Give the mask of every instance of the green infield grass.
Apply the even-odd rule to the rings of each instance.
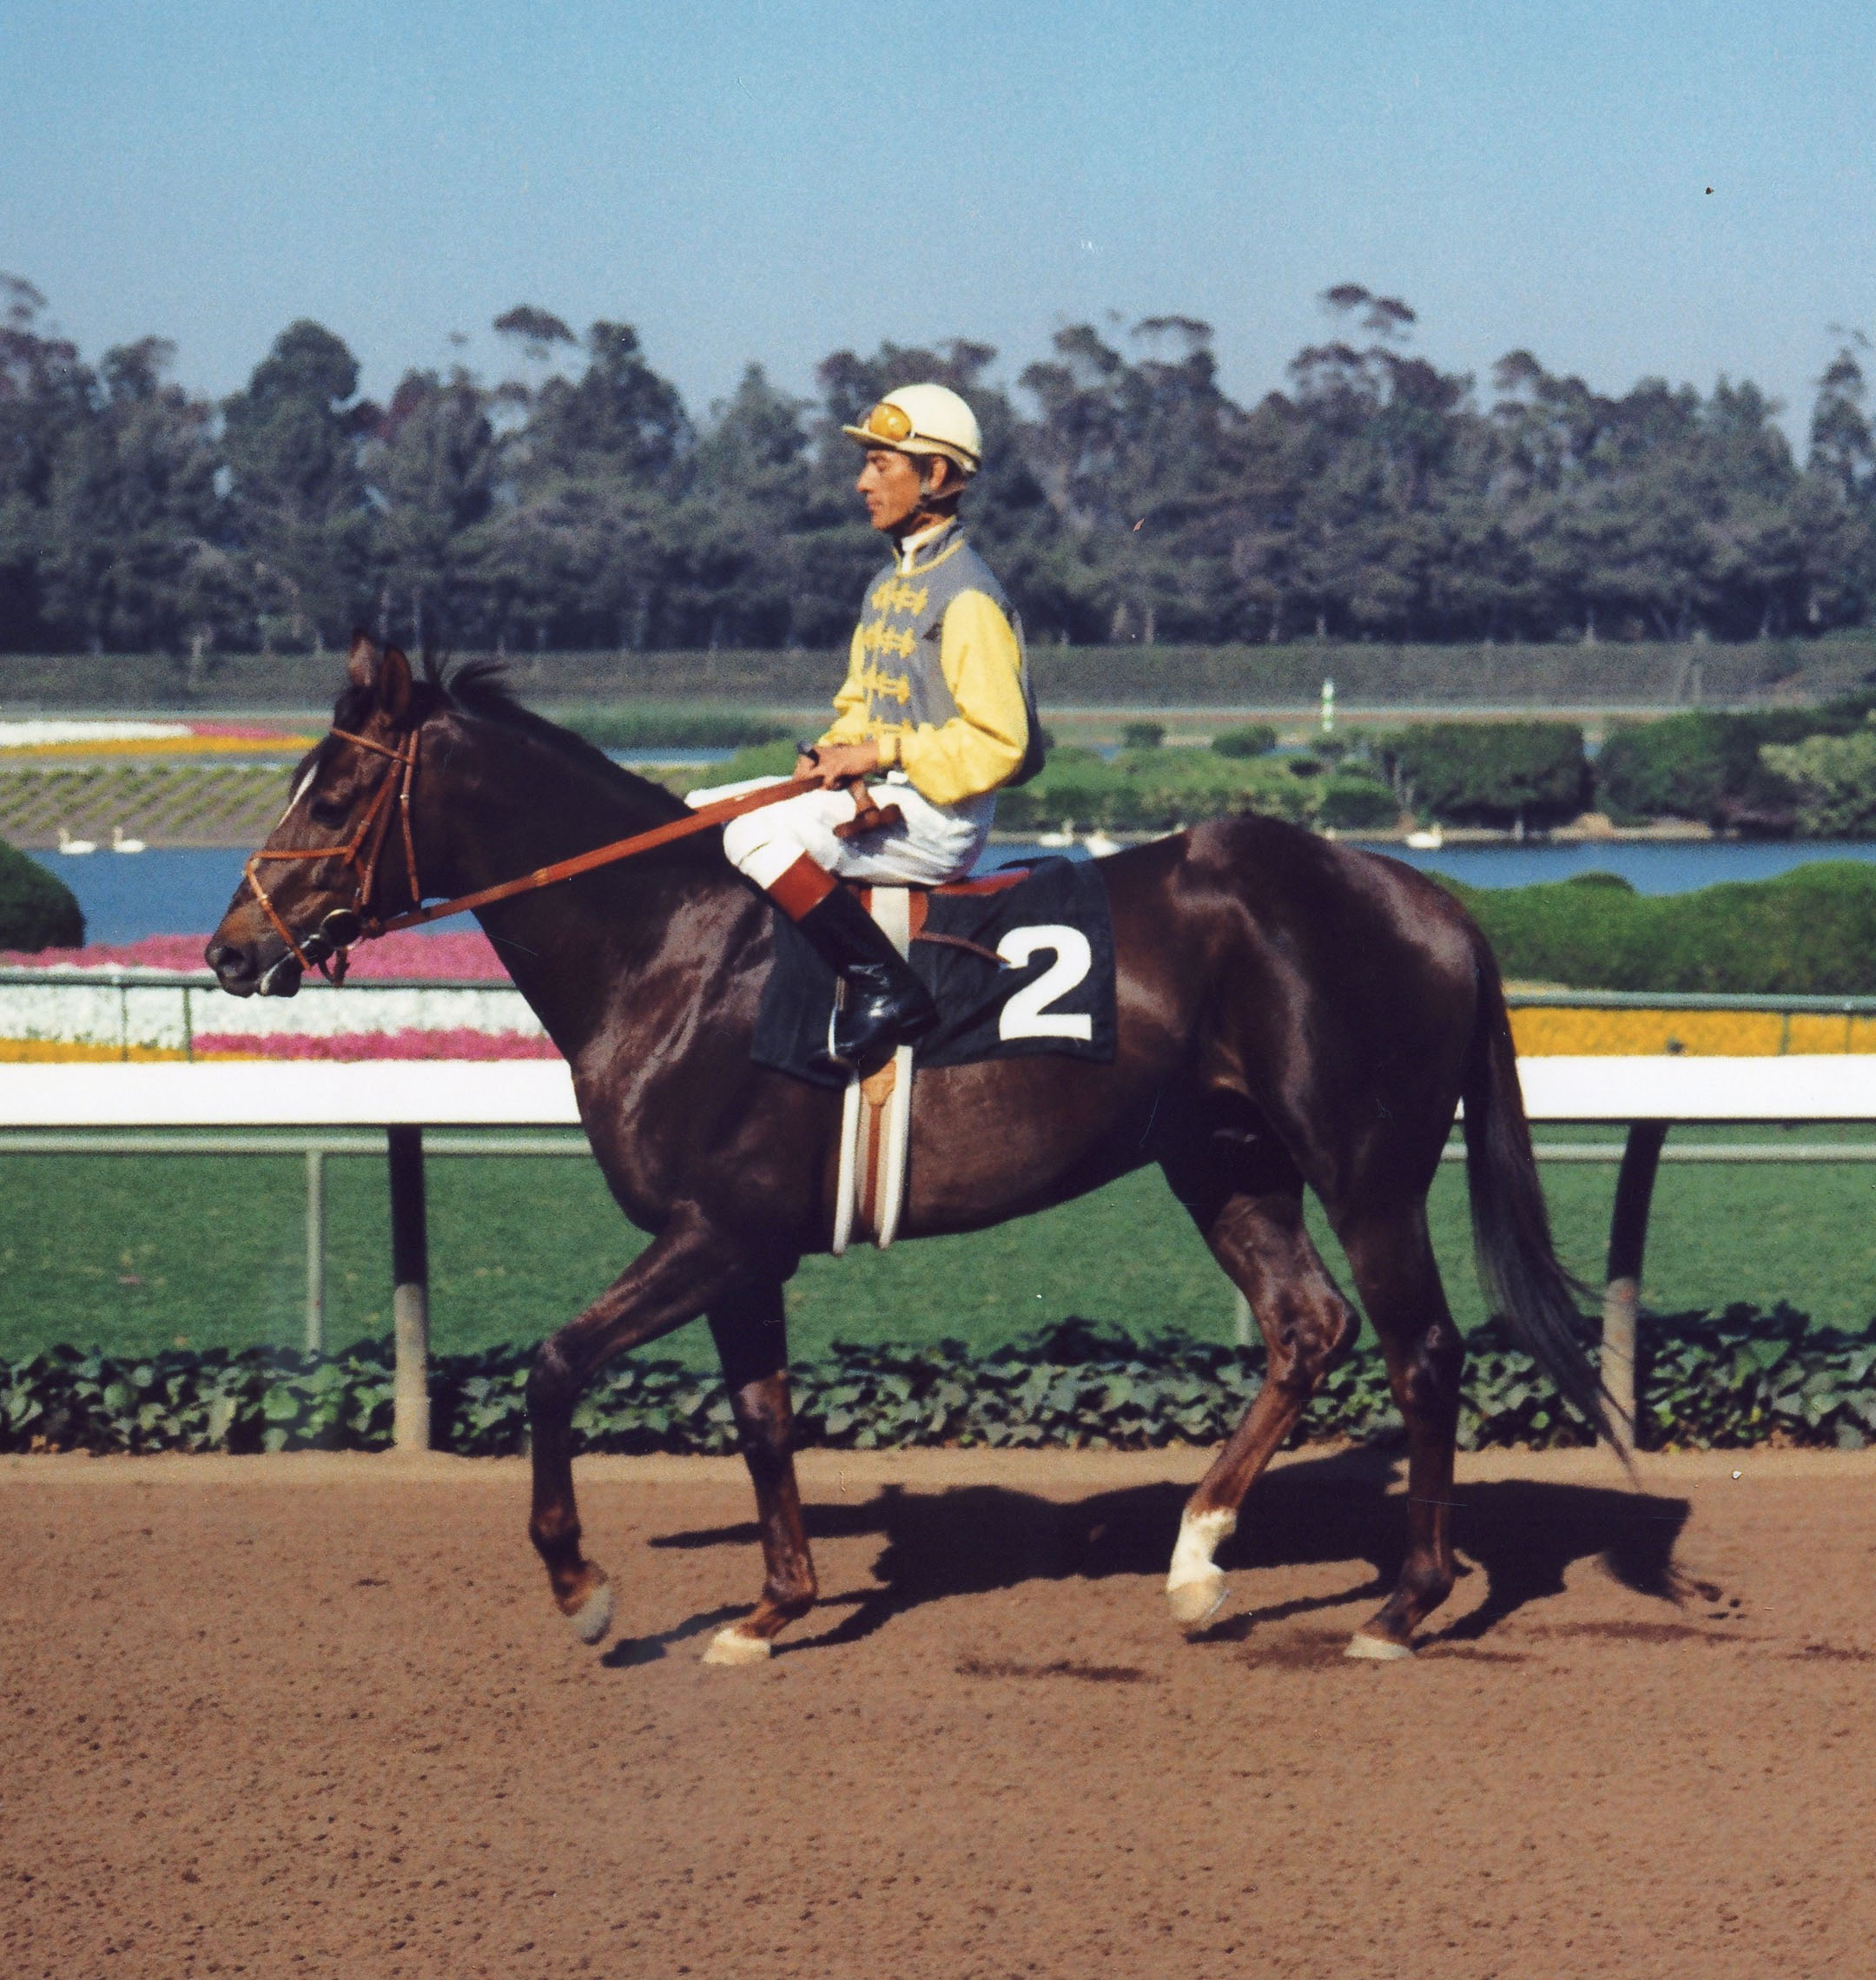
[[[303,1336],[303,1170],[299,1158],[10,1155],[0,1169],[0,1356],[17,1357],[59,1341],[125,1354],[169,1345],[298,1344]],[[832,1341],[955,1337],[983,1349],[1074,1314],[1145,1336],[1166,1327],[1225,1339],[1232,1325],[1232,1290],[1154,1171],[1040,1216],[975,1235],[804,1261],[788,1293],[795,1358],[815,1357]],[[1860,1328],[1876,1310],[1876,1166],[1662,1166],[1646,1271],[1648,1303],[1663,1311],[1787,1299],[1821,1324]],[[539,1338],[589,1302],[642,1247],[585,1160],[442,1158],[429,1163],[433,1341],[439,1352]],[[384,1164],[372,1158],[328,1159],[327,1343],[335,1347],[389,1330],[388,1231]],[[1562,1255],[1591,1283],[1600,1280],[1614,1166],[1549,1165],[1545,1181]],[[1481,1320],[1461,1171],[1447,1167],[1432,1198],[1435,1237],[1455,1311],[1468,1328]],[[708,1335],[694,1326],[650,1351],[707,1360]],[[1345,1266],[1318,1216],[1318,1238],[1345,1284]],[[1793,1137],[1813,1144],[1845,1132],[1810,1128]],[[1768,1141],[1774,1130],[1731,1137]]]

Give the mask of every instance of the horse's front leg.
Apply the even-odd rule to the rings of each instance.
[[[772,1280],[730,1296],[712,1305],[708,1320],[721,1358],[743,1450],[755,1489],[765,1570],[762,1597],[750,1615],[717,1633],[703,1660],[713,1665],[739,1665],[765,1660],[782,1630],[807,1613],[817,1597],[817,1582],[805,1533],[792,1458],[793,1422],[787,1368],[786,1330],[782,1283]]]
[[[700,1315],[733,1275],[733,1252],[695,1211],[684,1210],[591,1307],[541,1345],[527,1383],[533,1489],[530,1535],[546,1568],[555,1600],[582,1642],[598,1643],[612,1622],[613,1596],[604,1571],[584,1556],[571,1471],[571,1414],[579,1396],[592,1375],[613,1356],[664,1335]]]

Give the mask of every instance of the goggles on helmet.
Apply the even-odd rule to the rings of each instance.
[[[885,400],[873,406],[861,423],[861,430],[868,435],[888,445],[896,445],[914,437],[915,429],[912,418],[899,406]]]

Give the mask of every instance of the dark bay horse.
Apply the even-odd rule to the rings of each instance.
[[[1118,1053],[1108,1065],[1036,1057],[921,1073],[916,1086],[904,1237],[969,1231],[1047,1207],[1155,1162],[1256,1315],[1268,1346],[1268,1381],[1186,1504],[1166,1586],[1174,1620],[1196,1629],[1225,1599],[1215,1555],[1250,1487],[1360,1325],[1305,1230],[1304,1191],[1316,1192],[1349,1258],[1357,1294],[1381,1343],[1410,1442],[1409,1546],[1397,1587],[1353,1640],[1351,1654],[1399,1657],[1455,1581],[1449,1515],[1463,1350],[1429,1241],[1425,1198],[1462,1099],[1478,1261],[1488,1293],[1567,1396],[1599,1423],[1604,1402],[1581,1340],[1572,1285],[1555,1257],[1523,1114],[1499,974],[1483,937],[1450,896],[1410,868],[1258,816],[1205,825],[1103,861],[1118,952]],[[753,1661],[817,1596],[794,1474],[783,1289],[803,1255],[828,1249],[834,1218],[840,1097],[752,1064],[750,1039],[772,951],[771,908],[725,861],[714,832],[481,910],[483,926],[571,1070],[584,1127],[617,1202],[653,1242],[590,1308],[545,1342],[528,1384],[534,1485],[531,1530],[560,1609],[587,1643],[611,1626],[611,1587],[582,1548],[571,1464],[571,1416],[582,1389],[611,1358],[704,1316],[717,1347],[756,1497],[766,1574],[760,1601],[710,1645],[712,1661]],[[307,758],[253,887],[243,883],[206,953],[226,990],[291,995],[335,910],[390,917],[424,896],[453,898],[684,815],[680,802],[515,703],[484,669],[415,677],[402,654],[358,642],[329,734]]]

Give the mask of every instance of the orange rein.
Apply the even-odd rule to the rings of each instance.
[[[421,901],[410,817],[411,791],[416,772],[419,730],[413,729],[396,749],[352,733],[334,729],[331,734],[390,759],[394,767],[381,783],[349,839],[339,846],[299,849],[257,850],[244,865],[244,876],[275,929],[304,969],[319,968],[335,983],[342,982],[351,942],[372,939],[535,891],[728,822],[744,814],[803,794],[815,786],[792,780],[697,809],[689,815],[546,866],[499,884],[382,921],[368,915],[368,904],[393,808],[400,813],[407,876],[413,899]],[[297,940],[261,884],[256,867],[264,861],[317,861],[341,858],[357,877],[357,892],[345,939],[327,932],[327,924],[347,914],[346,910],[333,910],[316,935]]]

